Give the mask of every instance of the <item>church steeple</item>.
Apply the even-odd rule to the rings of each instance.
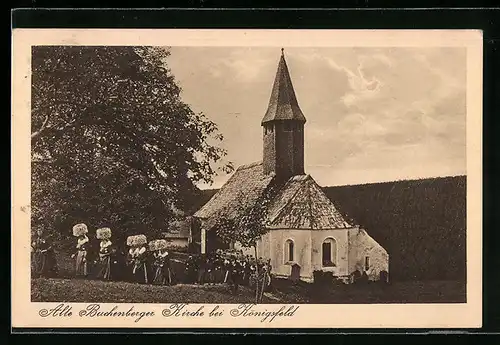
[[[265,174],[273,173],[280,177],[287,178],[296,175],[304,174],[304,126],[306,119],[301,110],[298,103],[284,55],[284,49],[282,49],[277,71],[270,98],[269,105],[261,124],[263,127],[263,166]]]
[[[294,120],[306,123],[306,119],[301,110],[298,103],[284,55],[284,50],[282,47],[281,55],[269,103],[268,108],[264,117],[262,120],[262,126],[267,122],[277,120]]]

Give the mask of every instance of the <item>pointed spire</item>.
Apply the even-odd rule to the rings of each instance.
[[[268,108],[264,117],[262,120],[262,125],[267,122],[275,120],[295,120],[297,121],[306,122],[306,119],[299,106],[285,59],[284,54],[284,48],[281,48],[281,55],[269,103]]]

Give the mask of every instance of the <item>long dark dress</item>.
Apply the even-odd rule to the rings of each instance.
[[[78,277],[86,277],[88,274],[88,267],[87,258],[89,243],[88,244],[88,239],[85,235],[85,239],[79,239],[76,247],[77,251],[76,256],[75,271],[75,275]]]
[[[113,274],[112,279],[115,280],[124,281],[127,279],[127,275],[128,271],[125,259],[125,253],[120,248],[116,247],[112,247],[111,252],[111,270]]]
[[[242,268],[242,267],[239,261],[235,260],[230,264],[228,277],[228,281],[232,293],[235,294],[237,293],[239,285],[241,284]]]
[[[32,266],[34,277],[53,277],[57,275],[57,265],[53,248],[50,241],[46,240],[42,238],[38,238],[32,243],[33,253],[33,266]]]
[[[153,284],[160,285],[172,285],[172,274],[170,264],[170,259],[168,253],[155,253],[154,257],[155,260],[153,265],[155,269]]]
[[[129,282],[133,282],[135,281],[135,277],[134,276],[133,271],[135,264],[135,248],[130,248],[127,252],[125,261],[126,269],[125,280]]]
[[[192,284],[195,283],[196,279],[197,265],[196,261],[191,255],[186,262],[185,266],[184,277],[184,283],[188,284]]]
[[[134,264],[132,272],[135,282],[142,284],[148,284],[149,282],[147,262],[148,260],[148,253],[147,248],[143,246],[135,253],[134,258]]]
[[[241,281],[242,285],[248,285],[250,272],[251,272],[250,269],[249,264],[246,260],[242,262],[242,274]]]
[[[207,277],[207,273],[208,259],[205,257],[201,257],[199,261],[198,270],[198,274],[197,283],[201,285],[203,285],[206,281]]]
[[[101,247],[99,253],[99,266],[98,264],[99,269],[97,277],[98,279],[107,280],[111,280],[112,277],[111,272],[111,241],[108,242],[110,243],[101,242]],[[104,245],[102,244],[105,243]]]
[[[91,239],[86,245],[87,254],[86,254],[87,270],[89,277],[96,278],[99,276],[101,267],[100,252],[100,241],[96,239]]]
[[[205,282],[211,285],[215,283],[215,270],[214,259],[212,258],[208,258],[206,262],[205,270],[206,268]]]
[[[214,262],[214,282],[217,284],[219,284],[223,282],[224,277],[223,266],[222,268],[223,264],[222,258],[218,257],[217,257]]]

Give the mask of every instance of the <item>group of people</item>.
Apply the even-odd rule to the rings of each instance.
[[[148,243],[145,235],[128,236],[126,243],[127,249],[113,243],[111,239],[111,230],[107,228],[97,229],[94,237],[90,240],[87,227],[84,223],[73,226],[73,234],[76,238],[76,242],[72,256],[74,260],[74,276],[81,278],[87,278],[105,280],[116,280],[134,282],[142,284],[171,285],[176,283],[197,284],[229,284],[231,292],[236,293],[240,285],[256,287],[263,292],[271,289],[271,267],[270,260],[259,259],[234,251],[224,251],[220,250],[207,254],[189,255],[185,263],[184,271],[173,269],[171,255],[167,248],[168,244],[164,239],[154,240]],[[54,250],[50,242],[38,232],[32,244],[32,250],[34,259],[33,270],[35,276],[54,277],[58,273]]]
[[[265,260],[261,258],[257,259],[248,255],[244,255],[240,252],[234,251],[226,251],[218,250],[214,253],[203,254],[195,257],[190,255],[186,261],[185,274],[186,283],[195,284],[218,284],[225,283],[229,284],[233,293],[236,293],[240,285],[255,287],[260,287],[264,292],[271,288],[271,268],[270,260]]]
[[[93,248],[87,235],[88,229],[85,224],[77,224],[73,229],[73,234],[77,238],[76,251],[71,257],[76,259],[75,266],[75,276],[80,277],[92,277],[103,280],[120,280],[145,284],[170,285],[174,282],[170,262],[170,257],[167,247],[167,243],[164,239],[150,241],[148,245],[146,235],[129,236],[126,243],[128,250],[121,249],[111,241],[111,230],[107,228],[96,229],[96,238],[100,240],[97,253]]]

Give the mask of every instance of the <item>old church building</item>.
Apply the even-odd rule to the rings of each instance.
[[[348,223],[313,178],[304,171],[304,129],[306,119],[299,106],[285,59],[282,51],[267,111],[261,122],[263,130],[263,161],[239,167],[226,183],[194,216],[201,221],[201,252],[211,252],[222,246],[217,236],[215,227],[219,218],[237,219],[245,206],[257,204],[263,194],[273,185],[278,185],[279,189],[275,191],[267,207],[265,224],[268,230],[257,243],[257,256],[271,260],[272,272],[275,276],[285,278],[294,275],[304,281],[314,281],[313,271],[329,272],[348,282],[355,272],[365,273],[370,280],[377,280],[388,272],[389,259],[388,254],[365,230],[354,224]],[[248,254],[254,254],[254,249],[244,248]]]

